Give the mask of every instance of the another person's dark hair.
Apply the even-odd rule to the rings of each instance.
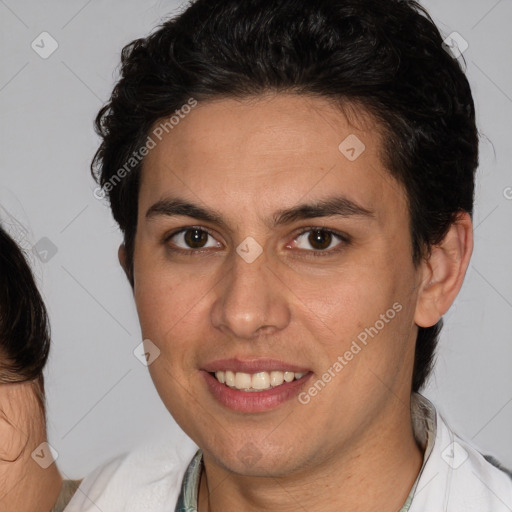
[[[133,41],[123,49],[121,76],[109,100],[96,117],[96,128],[103,141],[93,160],[92,173],[109,197],[113,215],[124,235],[129,279],[133,285],[132,268],[141,162],[120,180],[116,174],[143,145],[156,122],[171,115],[191,98],[200,101],[222,98],[244,98],[272,91],[333,98],[339,105],[358,104],[374,116],[384,134],[383,160],[389,171],[403,186],[408,199],[413,260],[416,265],[441,241],[460,212],[473,212],[474,176],[478,163],[478,135],[475,123],[475,111],[469,84],[458,62],[445,51],[441,34],[425,10],[415,1],[405,0],[196,0],[179,16],[166,22],[149,37]],[[412,390],[420,391],[432,369],[435,350],[443,320],[428,329],[420,327],[417,339]]]
[[[48,358],[50,343],[50,329],[46,308],[36,285],[32,272],[22,251],[0,225],[0,384],[35,381],[38,401],[44,407],[44,383],[43,370]]]

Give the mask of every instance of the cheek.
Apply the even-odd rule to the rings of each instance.
[[[208,299],[207,290],[203,282],[186,276],[182,273],[173,272],[171,273],[154,265],[148,267],[148,271],[137,273],[138,280],[134,289],[134,296],[143,338],[150,340],[161,350],[162,360],[169,364],[176,365],[178,361],[190,355],[192,351],[184,349],[190,345],[191,341],[200,337],[208,314],[206,310]]]
[[[408,346],[408,335],[411,331],[414,313],[412,306],[411,285],[413,278],[412,264],[382,258],[370,258],[364,262],[360,260],[325,282],[321,287],[321,292],[310,287],[309,301],[304,301],[307,308],[302,307],[302,311],[316,336],[322,340],[323,348],[332,364],[339,356],[347,353],[347,360],[354,361],[343,373],[352,377],[363,378],[364,368],[373,368],[375,372],[385,374],[385,369],[395,367],[398,359],[402,359]],[[303,288],[304,296],[309,293]]]
[[[134,290],[134,298],[142,331],[144,337],[157,340],[161,338],[166,329],[176,323],[178,312],[177,304],[183,300],[183,291],[181,288],[179,296],[176,292],[177,287],[173,281],[168,279],[164,279],[158,272],[140,272],[136,270],[136,280]]]
[[[379,319],[379,315],[386,312],[398,298],[398,287],[390,277],[379,271],[376,265],[366,267],[358,264],[345,267],[342,272],[338,272],[319,282],[297,282],[294,287],[301,302],[297,305],[319,326],[330,327],[334,338],[355,334]]]
[[[154,248],[148,241],[143,239],[138,241],[134,257],[134,297],[143,334],[148,337],[156,335],[161,336],[161,330],[167,325],[172,323],[178,313],[175,306],[185,299],[183,295],[187,293],[187,288],[176,274],[169,272],[169,267],[157,256],[158,248]]]

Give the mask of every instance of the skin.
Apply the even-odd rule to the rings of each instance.
[[[417,326],[431,326],[446,312],[461,286],[472,248],[471,219],[462,214],[444,240],[418,268],[413,265],[406,194],[385,168],[381,158],[382,140],[378,125],[362,108],[351,105],[342,110],[327,100],[281,93],[243,100],[226,99],[201,103],[147,154],[142,172],[134,256],[134,295],[144,338],[152,341],[162,352],[148,368],[161,398],[180,426],[203,449],[205,468],[200,484],[199,511],[244,510],[248,511],[303,510],[317,511],[398,510],[403,504],[420,470],[423,454],[413,437],[410,416],[411,381]],[[207,362],[227,358],[251,359],[273,358],[310,369],[310,384],[327,371],[364,329],[374,325],[397,302],[403,308],[306,406],[293,399],[272,410],[247,414],[227,409],[210,394],[200,370]],[[368,210],[372,215],[333,216],[298,220],[274,228],[271,221],[278,210],[328,198],[340,194]],[[183,216],[145,215],[155,203],[172,196],[218,212],[223,224]],[[211,231],[203,249],[192,249],[176,231],[196,225]],[[337,145],[353,133],[367,148],[353,163],[342,155]],[[326,250],[300,228],[320,228],[349,235],[349,243],[333,236]],[[249,264],[235,250],[250,235],[264,252]],[[196,251],[193,255],[180,254],[172,248]],[[239,456],[248,450],[257,455],[249,459]],[[119,256],[124,266],[125,252],[121,246]]]
[[[0,391],[0,511],[32,512],[35,510],[49,512],[56,502],[62,485],[62,478],[54,463],[44,470],[31,456],[32,452],[42,443],[47,441],[44,415],[37,401],[32,381],[16,384],[0,384]]]

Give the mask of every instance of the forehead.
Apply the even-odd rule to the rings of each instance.
[[[361,106],[347,105],[342,108],[325,98],[285,94],[269,94],[241,100],[224,99],[200,103],[174,126],[163,131],[155,146],[146,157],[143,166],[139,202],[143,211],[153,203],[166,197],[180,195],[187,199],[225,208],[263,209],[266,205],[274,207],[289,207],[307,198],[315,200],[337,191],[374,211],[388,202],[404,201],[404,192],[382,163],[382,137],[379,125]],[[160,120],[154,127],[163,126]]]

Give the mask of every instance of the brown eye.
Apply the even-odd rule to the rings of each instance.
[[[333,253],[349,243],[350,241],[349,237],[338,233],[328,229],[321,228],[311,228],[305,229],[294,239],[294,248],[305,249],[313,255],[319,255],[323,254],[328,255]]]
[[[323,250],[329,247],[332,241],[332,234],[328,232],[319,230],[314,230],[316,231],[311,231],[308,237],[308,241],[314,249]]]
[[[193,252],[192,249],[220,248],[221,244],[217,242],[211,234],[204,229],[193,227],[183,229],[175,233],[168,238],[168,242],[172,242],[178,249],[187,252]]]
[[[204,231],[197,229],[190,229],[185,232],[184,241],[192,248],[203,248],[206,243],[208,239],[209,234]]]

